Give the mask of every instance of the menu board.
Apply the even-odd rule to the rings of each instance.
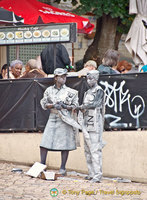
[[[23,44],[44,43],[63,42],[70,42],[72,39],[72,42],[76,40],[76,38],[73,38],[73,34],[70,33],[73,31],[73,28],[75,33],[76,33],[76,27],[75,23],[71,23],[72,24],[61,24],[47,25],[43,25],[35,26],[37,25],[31,26],[29,25],[25,26],[1,27],[0,28],[0,45],[4,45]]]

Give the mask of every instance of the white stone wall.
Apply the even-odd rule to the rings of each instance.
[[[130,179],[132,181],[143,182],[147,183],[147,175],[146,171],[147,167],[147,158],[146,154],[147,150],[147,135],[146,131],[111,131],[107,131],[103,133],[103,138],[105,142],[106,140],[106,145],[103,150],[103,176],[112,177],[118,177]],[[42,133],[0,133],[0,160],[12,162],[23,163],[30,165],[34,164],[36,161],[40,162],[40,156],[39,147],[42,135]],[[81,146],[77,148],[77,150],[70,152],[69,158],[67,162],[67,170],[73,170],[78,172],[87,173],[87,166],[84,153],[84,145],[83,136],[80,131],[80,140]],[[52,169],[54,168],[59,169],[60,165],[60,152],[53,152],[49,151],[47,159],[47,166]]]

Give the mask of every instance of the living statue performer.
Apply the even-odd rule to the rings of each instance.
[[[105,95],[103,90],[97,83],[99,76],[99,72],[96,70],[92,70],[88,72],[87,77],[87,82],[90,88],[89,90],[85,92],[83,102],[83,104],[76,109],[80,109],[79,114],[79,123],[81,124],[84,137],[84,147],[88,170],[88,176],[85,177],[86,180],[91,180],[91,182],[100,182],[102,177],[102,149],[104,145],[103,141],[102,140],[103,127],[104,123],[105,101]]]
[[[69,151],[74,150],[76,149],[77,129],[78,129],[82,128],[80,126],[74,119],[73,109],[78,106],[78,91],[75,90],[70,88],[65,85],[66,79],[67,69],[57,68],[54,72],[54,79],[55,83],[54,85],[47,88],[44,93],[43,97],[40,102],[43,109],[45,110],[50,109],[50,115],[43,134],[40,146],[40,149],[41,163],[44,164],[46,163],[47,152],[50,151],[61,151],[61,164],[60,168],[59,173],[63,175],[66,175],[66,163],[68,158],[69,152]],[[73,113],[73,118],[72,116]]]

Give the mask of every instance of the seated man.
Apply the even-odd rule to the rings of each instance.
[[[89,71],[92,70],[96,70],[97,68],[97,63],[95,61],[91,60],[88,61],[84,64],[84,68],[77,72],[79,76],[86,76]]]
[[[96,70],[97,68],[97,63],[95,61],[91,60],[87,61],[84,65],[84,68],[82,69],[77,72],[68,72],[68,76],[86,76],[88,72],[92,70]]]
[[[22,74],[21,78],[40,78],[47,77],[47,76],[43,71],[43,70],[37,68],[37,61],[34,59],[30,59],[27,63],[25,67],[25,71],[23,75]]]

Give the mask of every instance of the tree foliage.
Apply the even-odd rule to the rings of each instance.
[[[73,6],[77,5],[75,9],[71,12],[73,12],[79,15],[90,14],[96,17],[96,30],[93,42],[92,43],[88,48],[85,53],[84,58],[83,58],[85,63],[88,59],[93,59],[99,64],[100,64],[103,57],[105,51],[108,49],[112,48],[117,50],[118,48],[119,41],[123,33],[128,33],[131,24],[134,18],[134,16],[133,15],[129,15],[129,0],[71,0]],[[61,0],[56,0],[59,4]],[[65,2],[68,0],[64,0]]]
[[[119,20],[117,31],[121,32],[122,33],[127,33],[133,20],[134,16],[130,16],[129,13],[129,0],[80,0],[80,4],[77,8],[72,11],[75,13],[81,15],[85,14],[90,13],[99,18],[103,16],[103,14],[109,15],[113,18],[118,18]],[[72,0],[72,5],[74,6],[78,4],[78,1],[76,0]],[[56,0],[57,3],[60,3],[61,0]],[[65,2],[68,0],[64,0]]]

